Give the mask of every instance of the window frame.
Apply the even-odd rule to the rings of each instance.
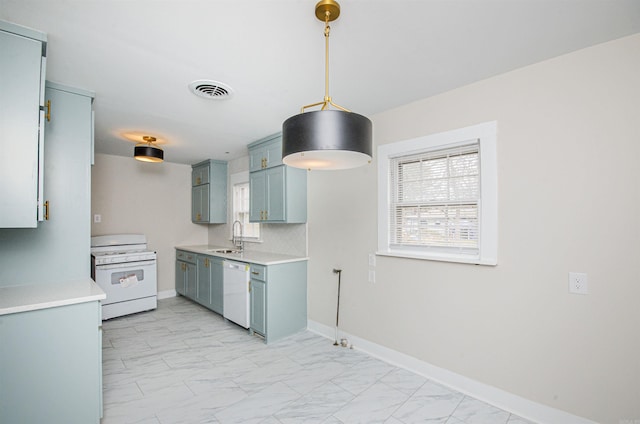
[[[492,121],[471,126],[393,143],[378,146],[378,244],[377,255],[485,265],[497,265],[498,214],[497,189],[497,121]],[[478,254],[459,251],[449,248],[410,246],[395,246],[390,244],[390,206],[392,191],[389,170],[392,159],[397,157],[431,151],[444,150],[471,143],[478,140],[480,163],[480,191],[478,211],[479,222],[478,245]]]
[[[230,175],[229,182],[230,183],[229,190],[229,195],[231,200],[229,210],[229,221],[231,224],[229,230],[230,231],[229,240],[233,240],[233,225],[232,225],[235,220],[234,189],[235,185],[249,183],[249,171],[242,171]],[[254,242],[258,243],[262,242],[262,229],[259,223],[250,223],[258,226],[259,236],[257,237],[249,237],[243,234],[242,240],[248,242]],[[243,222],[243,226],[245,225]]]

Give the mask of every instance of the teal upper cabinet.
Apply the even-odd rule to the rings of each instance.
[[[306,170],[281,165],[273,168],[250,173],[250,222],[281,223],[305,223],[307,218],[307,201]]]
[[[0,117],[0,199],[0,228],[35,228],[43,217],[43,153],[45,110],[44,112],[44,90],[46,55],[46,34],[6,22],[0,21]]]
[[[249,147],[250,172],[282,165],[282,138],[280,133],[278,133],[267,137],[250,144]]]
[[[227,161],[207,160],[192,166],[192,222],[197,223],[215,224],[226,223],[227,219]]]
[[[258,141],[249,145],[250,171],[250,222],[280,223],[305,223],[307,219],[307,171],[282,165],[281,154],[281,135],[277,134]]]

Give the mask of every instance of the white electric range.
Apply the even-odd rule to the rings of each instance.
[[[95,236],[91,238],[91,275],[94,280],[106,293],[106,298],[102,302],[102,316],[103,320],[157,308],[157,256],[155,251],[148,250],[145,235],[139,234],[116,234],[112,235]]]

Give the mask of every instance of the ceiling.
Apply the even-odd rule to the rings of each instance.
[[[323,100],[324,92],[324,48],[323,25],[314,15],[315,0],[0,0],[0,18],[48,33],[47,79],[94,91],[96,152],[132,157],[134,144],[144,135],[157,136],[169,162],[190,164],[206,159],[231,159],[246,155],[246,144],[281,130],[282,122],[308,104]],[[341,17],[331,24],[330,59],[330,93],[336,103],[364,115],[370,115],[552,57],[640,31],[640,0],[340,0]],[[190,93],[187,85],[198,79],[210,79],[230,85],[234,95],[226,100],[203,99]]]

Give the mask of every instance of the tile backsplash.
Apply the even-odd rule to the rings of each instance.
[[[250,251],[276,253],[297,256],[307,256],[307,224],[261,224],[261,234],[262,242],[245,242],[245,250]],[[217,246],[231,246],[230,236],[231,234],[230,225],[226,224],[222,225],[209,225],[209,244]]]

